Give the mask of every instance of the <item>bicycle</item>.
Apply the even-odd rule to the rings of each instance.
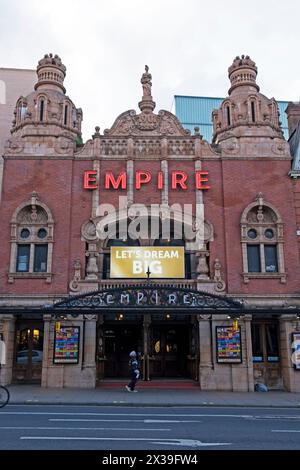
[[[9,403],[10,395],[9,391],[5,386],[1,386],[0,384],[0,408],[1,408],[7,405],[8,401]],[[1,363],[0,365],[0,376],[1,374]]]

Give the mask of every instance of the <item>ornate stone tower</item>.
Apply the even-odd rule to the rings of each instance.
[[[213,141],[221,146],[225,150],[229,148],[235,149],[244,143],[260,143],[268,141],[272,149],[271,153],[284,154],[289,151],[284,141],[283,134],[280,126],[278,105],[274,98],[269,99],[259,92],[259,87],[256,82],[257,72],[257,68],[255,62],[248,56],[241,55],[241,57],[237,56],[228,70],[228,74],[231,84],[229,91],[229,96],[223,101],[219,110],[215,110],[212,114],[214,133]]]
[[[11,130],[12,138],[7,142],[6,153],[15,153],[22,152],[25,147],[25,154],[31,147],[31,151],[34,152],[42,147],[44,153],[50,154],[73,153],[76,147],[76,141],[81,141],[81,132],[82,110],[76,108],[74,104],[65,93],[66,91],[63,83],[66,73],[66,68],[58,55],[47,54],[38,62],[37,71],[38,80],[34,87],[34,91],[25,97],[22,96],[18,99],[14,113],[13,125]],[[26,146],[24,146],[24,140],[26,137]]]

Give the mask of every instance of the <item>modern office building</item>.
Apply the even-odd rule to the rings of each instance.
[[[27,69],[4,68],[0,68],[0,194],[1,192],[2,177],[3,165],[3,161],[2,157],[3,153],[5,140],[10,136],[10,131],[14,117],[14,111],[17,100],[21,95],[25,96],[29,94],[33,87],[36,80],[36,71]]]

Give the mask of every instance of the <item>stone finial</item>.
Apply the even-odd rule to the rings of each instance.
[[[141,81],[143,89],[143,93],[142,100],[139,104],[139,107],[143,113],[143,111],[147,112],[151,112],[153,111],[155,107],[155,103],[152,98],[152,84],[151,79],[152,81],[152,76],[149,72],[149,68],[148,65],[145,65],[145,71],[141,77]]]
[[[259,92],[259,88],[256,83],[257,71],[257,67],[254,61],[247,55],[242,55],[241,57],[237,56],[234,60],[232,64],[228,69],[228,75],[231,82],[231,87],[229,91],[229,95],[237,87],[241,86],[245,86],[245,85],[254,87]]]
[[[262,192],[258,192],[260,193],[257,193],[255,200],[257,201],[259,206],[262,207],[264,204],[264,196]]]
[[[92,135],[93,139],[100,137],[100,128],[101,127],[97,126],[95,128],[95,133]]]
[[[39,88],[46,88],[50,86],[52,88],[58,88],[63,91],[64,94],[66,90],[63,85],[64,80],[66,73],[66,68],[57,54],[54,55],[51,53],[45,55],[38,63],[37,69],[38,81],[35,86],[35,90]]]

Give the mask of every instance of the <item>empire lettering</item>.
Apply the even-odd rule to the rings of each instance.
[[[99,188],[99,180],[103,178],[103,188],[109,190],[127,190],[128,179],[126,171],[115,174],[110,171],[105,172],[104,177],[99,175],[96,170],[86,170],[84,173],[84,184],[83,182],[84,189],[95,190]],[[196,171],[193,177],[188,175],[185,171],[178,171],[180,170],[170,172],[170,188],[173,190],[181,189],[182,190],[187,190],[192,178],[194,181],[195,189],[200,190],[206,190],[210,189],[209,180],[209,171]],[[140,190],[142,187],[146,187],[151,182],[155,184],[158,190],[164,190],[164,181],[163,174],[160,170],[155,176],[149,171],[136,171],[134,177],[134,185],[136,190]]]

